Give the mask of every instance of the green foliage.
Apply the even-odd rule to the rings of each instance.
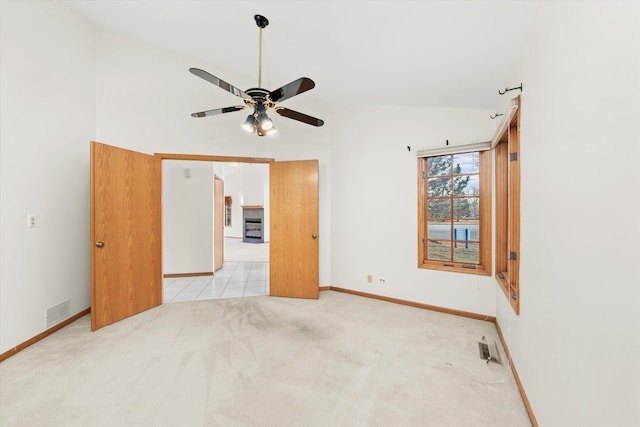
[[[465,153],[463,154],[434,157],[427,159],[427,186],[428,196],[427,217],[430,233],[437,237],[429,239],[427,251],[428,260],[452,261],[473,264],[479,263],[479,246],[477,242],[459,242],[464,238],[458,234],[457,243],[452,240],[454,236],[445,230],[453,230],[453,224],[458,231],[464,229],[465,223],[472,229],[477,226],[480,213],[479,206],[479,153]]]
[[[453,208],[451,205],[451,200],[449,197],[453,195],[458,196],[467,194],[467,190],[471,177],[470,175],[459,175],[463,172],[460,164],[455,164],[452,172],[451,168],[453,156],[441,156],[428,159],[427,175],[428,183],[428,218],[451,218],[452,216],[458,218],[478,218],[478,199],[467,198],[461,199],[456,199]],[[474,187],[470,192],[477,193],[477,191]]]

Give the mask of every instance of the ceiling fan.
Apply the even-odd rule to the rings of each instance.
[[[286,108],[277,106],[278,103],[314,88],[315,84],[312,80],[306,77],[302,77],[273,91],[268,90],[261,87],[262,67],[262,31],[269,23],[268,19],[261,15],[255,15],[254,18],[259,29],[259,64],[258,87],[243,91],[236,87],[203,70],[196,68],[188,69],[191,73],[243,99],[245,105],[240,105],[209,110],[190,114],[197,118],[233,112],[248,109],[253,109],[253,113],[249,114],[242,127],[249,132],[262,136],[274,133],[276,129],[267,114],[267,110],[272,110],[281,116],[285,117],[318,127],[324,124],[323,120]]]

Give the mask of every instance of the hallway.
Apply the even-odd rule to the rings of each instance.
[[[235,297],[268,295],[269,273],[269,264],[256,262],[225,262],[223,268],[217,271],[214,276],[197,276],[170,278],[165,278],[163,284],[163,303],[191,301]]]
[[[247,296],[260,296],[269,294],[269,243],[244,243],[242,239],[225,237],[224,264],[213,276],[198,276],[163,278],[163,303],[238,297]]]

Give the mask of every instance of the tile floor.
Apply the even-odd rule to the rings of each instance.
[[[202,300],[209,299],[267,295],[269,283],[269,264],[262,262],[225,262],[222,268],[216,272],[214,276],[204,276],[165,278],[163,285],[163,303]]]

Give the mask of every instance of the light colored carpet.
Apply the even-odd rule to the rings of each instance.
[[[245,243],[239,238],[231,238],[225,237],[224,242],[224,262],[269,262],[269,243]]]
[[[483,336],[497,338],[493,324],[325,290],[317,301],[267,297],[209,300],[164,305],[91,333],[89,315],[0,363],[0,426],[447,426],[530,426],[527,415],[513,379],[505,366],[484,363],[478,356],[477,341]]]

